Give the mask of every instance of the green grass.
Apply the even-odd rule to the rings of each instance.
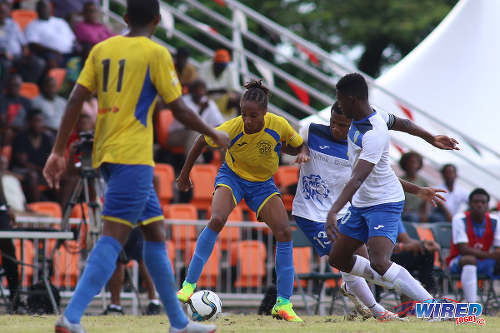
[[[290,323],[274,320],[270,317],[265,317],[253,315],[244,316],[240,315],[229,315],[218,319],[215,323],[218,327],[217,332],[285,332],[289,333],[296,332],[364,332],[402,333],[417,332],[427,333],[436,332],[442,333],[453,332],[500,332],[500,317],[485,317],[486,325],[480,328],[477,324],[467,324],[457,327],[453,321],[431,323],[413,318],[408,322],[379,322],[373,319],[365,321],[344,321],[342,317],[337,316],[319,317],[303,317],[305,323]],[[88,333],[101,333],[124,332],[143,333],[168,332],[169,324],[165,316],[142,317],[132,316],[117,317],[113,316],[98,316],[94,317],[86,316],[82,321]],[[55,316],[5,316],[0,316],[0,332],[4,333],[19,332],[25,333],[46,332],[53,332],[53,325],[55,321]]]

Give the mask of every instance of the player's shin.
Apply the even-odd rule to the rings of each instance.
[[[394,284],[386,280],[375,271],[371,268],[369,260],[364,257],[358,255],[354,255],[355,259],[354,265],[352,269],[349,273],[353,275],[359,276],[364,278],[371,282],[372,282],[385,288],[390,289],[394,288]]]
[[[276,258],[275,260],[276,264],[277,286],[277,294],[278,298],[289,300],[292,294],[293,290],[294,275],[293,256],[293,248],[292,241],[287,242],[277,242],[276,254]]]
[[[412,299],[416,301],[423,301],[428,300],[433,298],[431,294],[427,292],[423,286],[403,267],[395,263],[392,263],[388,270],[383,274],[383,279],[393,284],[395,289],[397,293],[406,295]]]
[[[186,278],[186,282],[193,284],[197,282],[203,270],[204,266],[208,260],[213,250],[218,235],[219,234],[208,227],[205,227],[198,239],[194,253],[189,266],[188,271]]]

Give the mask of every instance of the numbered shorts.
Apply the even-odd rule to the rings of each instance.
[[[224,163],[222,167],[220,168],[215,180],[215,189],[220,186],[228,188],[232,191],[234,201],[236,206],[243,197],[247,204],[257,215],[259,217],[260,212],[269,199],[275,195],[279,195],[280,193],[272,177],[269,180],[261,182],[254,182],[243,179],[235,173]]]
[[[133,227],[136,225],[146,225],[156,221],[160,221],[164,219],[162,210],[156,193],[153,184],[153,176],[154,168],[146,165],[129,165],[104,163],[100,169],[102,174],[107,183],[107,188],[104,200],[104,208],[102,214],[103,219],[110,221],[124,224]]]
[[[294,215],[295,220],[298,226],[309,240],[312,244],[316,252],[320,256],[324,256],[329,255],[332,243],[328,238],[325,229],[326,223],[317,222],[304,218]]]
[[[496,263],[496,260],[492,259],[477,259],[477,274],[486,275],[493,277]],[[462,270],[462,266],[460,266],[459,261],[462,256],[458,255],[451,260],[449,265],[450,271],[453,274],[460,274]]]
[[[351,205],[346,214],[338,224],[339,230],[342,234],[366,243],[370,237],[380,236],[387,237],[395,244],[397,238],[399,226],[404,205],[404,201],[392,203],[388,203],[367,207],[358,208]]]

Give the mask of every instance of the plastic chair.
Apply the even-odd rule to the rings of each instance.
[[[15,238],[14,243],[16,253],[16,257],[18,261],[24,260],[22,261],[26,264],[33,265],[34,263],[34,247],[32,242],[24,239],[22,249],[21,247],[21,240]],[[27,287],[32,284],[33,272],[33,267],[31,266],[18,264],[18,269],[20,278],[22,278],[22,270],[24,270],[24,277],[21,282],[23,287]],[[23,260],[21,254],[21,249],[23,252]]]
[[[233,267],[239,262],[239,275],[234,285],[237,287],[258,287],[262,285],[262,281],[266,273],[265,266],[265,262],[267,255],[265,246],[262,242],[258,241],[247,240],[232,245],[231,252],[234,254],[232,255]]]
[[[299,167],[295,166],[280,166],[277,171],[275,175],[275,180],[277,185],[281,188],[285,188],[291,185],[298,183],[299,179]],[[287,211],[291,211],[293,202],[294,195],[290,194],[282,194],[282,199],[284,204]]]
[[[172,112],[168,109],[164,109],[158,113],[157,124],[157,139],[159,143],[164,150],[168,150],[176,154],[184,154],[184,147],[169,147],[167,144],[169,133],[169,129],[171,125],[175,119]]]
[[[420,226],[416,226],[416,229],[419,236],[421,240],[426,240],[435,241],[434,236],[431,229],[422,227]],[[435,253],[434,265],[436,269],[437,268],[442,269],[443,267],[439,256],[439,252],[437,250]]]
[[[171,263],[173,273],[174,271],[175,273],[175,247],[173,242],[169,240],[166,240],[166,245],[167,255]]]
[[[53,259],[54,265],[54,275],[52,279],[52,283],[59,288],[69,288],[73,289],[76,285],[80,273],[79,266],[80,255],[78,251],[79,247],[77,241],[66,241],[64,245],[59,248],[56,252]]]
[[[416,240],[420,240],[420,238],[416,228],[414,224],[410,222],[403,222],[404,227],[409,237]]]
[[[157,163],[155,166],[154,171],[155,175],[159,177],[160,187],[158,193],[160,204],[163,206],[169,203],[173,198],[173,184],[175,176],[173,167],[169,164]]]
[[[61,218],[62,216],[62,211],[60,206],[57,202],[43,201],[41,202],[35,202],[27,204],[28,208],[38,213],[47,215],[56,218]]]
[[[230,226],[231,222],[243,222],[243,213],[240,207],[236,206],[228,217],[228,222],[219,234],[218,238],[221,245],[221,249],[225,251],[229,249],[231,245],[237,243],[241,238],[240,231],[239,227]],[[208,211],[211,213],[211,210]]]
[[[36,11],[21,9],[17,10],[15,10],[11,11],[11,17],[19,26],[22,31],[24,31],[27,26],[34,20],[38,18],[38,15]]]
[[[64,82],[66,76],[67,70],[63,68],[53,68],[48,72],[48,76],[54,79],[56,79],[55,80],[57,84],[57,90],[58,92],[61,88]]]
[[[201,275],[197,282],[197,286],[204,287],[210,287],[215,288],[220,275],[220,271],[221,251],[220,247],[218,243],[216,243],[210,256],[206,264],[205,265]],[[195,252],[196,244],[192,243],[188,249],[186,259],[191,258]],[[190,260],[186,260],[186,266],[188,266]]]
[[[202,210],[207,210],[208,212],[210,206],[213,195],[215,179],[218,171],[217,167],[213,165],[209,164],[197,164],[193,166],[190,176],[191,180],[193,184],[193,196],[191,204],[195,205],[197,209]]]
[[[193,242],[197,239],[196,228],[194,225],[172,225],[172,241],[174,242],[175,248],[185,250],[187,249],[187,243]],[[163,209],[164,209],[164,214],[167,219],[184,220],[197,220],[197,212],[196,207],[190,204],[173,204],[171,205],[165,205]]]
[[[311,273],[311,264],[312,254],[311,247],[293,247],[293,259],[295,270],[296,275],[303,274],[307,274]],[[307,286],[307,281],[301,279],[300,283],[303,288]],[[296,279],[293,286],[298,287]]]
[[[33,99],[39,96],[40,92],[39,87],[34,83],[26,82],[21,85],[20,94],[20,95],[29,99]]]

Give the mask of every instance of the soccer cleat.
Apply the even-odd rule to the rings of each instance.
[[[216,326],[214,325],[205,325],[193,322],[194,321],[189,321],[187,326],[186,327],[182,329],[178,329],[171,327],[170,328],[169,333],[211,333],[216,332]]]
[[[121,306],[119,307],[115,306],[111,306],[111,305],[112,304],[108,305],[106,309],[101,315],[110,315],[117,316],[124,315],[124,312]]]
[[[363,320],[364,320],[368,319],[372,317],[372,313],[371,312],[365,305],[361,303],[357,296],[352,293],[347,291],[347,286],[345,281],[343,281],[340,288],[344,296],[348,297],[354,305],[357,313],[362,316]]]
[[[272,310],[272,317],[280,320],[282,319],[291,322],[303,322],[303,321],[294,311],[292,307],[292,303],[288,301],[284,302],[278,298],[277,302],[274,306]]]
[[[159,315],[161,311],[161,306],[152,302],[150,302],[144,314],[147,315]]]
[[[193,294],[196,287],[196,286],[195,282],[194,284],[189,283],[186,281],[184,281],[182,287],[177,293],[177,297],[179,300],[180,301],[184,303],[188,302],[189,300]]]
[[[390,311],[386,310],[385,309],[384,313],[378,313],[374,315],[375,318],[380,321],[401,321],[408,322],[409,320],[408,318],[404,317],[400,317],[396,314]]]
[[[59,317],[55,324],[55,333],[86,333],[81,324],[73,324],[69,322],[67,318],[63,315],[63,316]]]

